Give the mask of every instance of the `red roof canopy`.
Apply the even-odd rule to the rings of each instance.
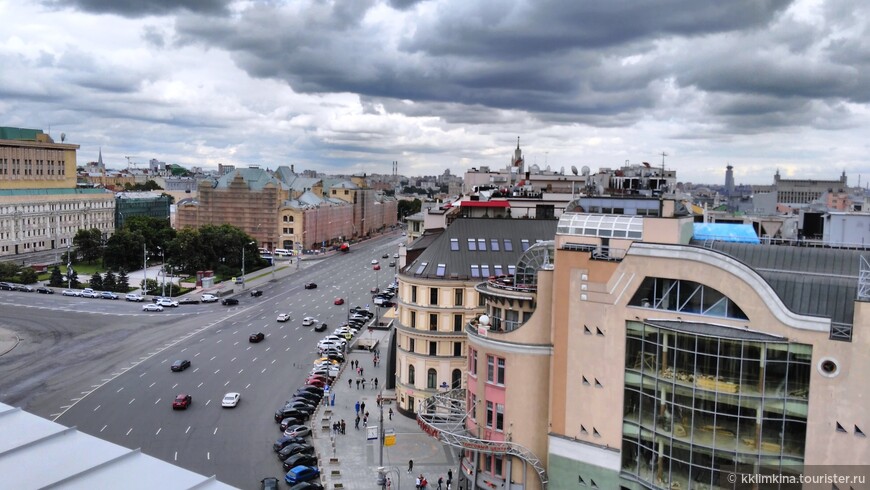
[[[470,207],[493,208],[506,208],[510,207],[509,202],[504,200],[497,200],[493,201],[460,201],[460,207]]]

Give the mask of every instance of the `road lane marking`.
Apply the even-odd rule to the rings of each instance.
[[[206,407],[210,402],[211,400],[210,399],[206,401]]]
[[[221,369],[217,369],[214,373],[214,374],[218,374],[220,370]]]
[[[155,405],[159,403],[161,400],[161,398],[158,398],[156,402],[155,400]]]
[[[149,388],[153,387],[156,383],[157,382],[153,382],[150,386],[149,384]]]
[[[219,329],[215,332],[217,333],[221,333],[222,331],[222,329]]]
[[[217,356],[213,356],[210,360],[211,361],[213,361],[216,357]]]
[[[185,431],[185,435],[186,434],[190,431],[192,426],[188,426],[187,430]]]
[[[243,372],[243,368],[242,370],[241,368],[238,374],[241,374]]]
[[[160,431],[162,430],[162,428],[158,428],[157,433],[156,431],[155,436],[158,435],[159,435]]]
[[[264,350],[267,352],[272,348],[270,347],[268,347]]]
[[[256,357],[254,358],[253,358],[252,362],[254,362],[259,358]]]
[[[224,386],[226,387],[230,382],[231,381],[227,381]]]
[[[96,412],[101,406],[102,405],[97,405],[94,409],[93,411]]]
[[[286,339],[288,335],[286,333],[282,338],[282,339]]]
[[[175,450],[174,456],[174,460],[177,461],[178,452],[176,451]]]
[[[197,368],[195,368],[193,372],[195,373],[196,372],[200,369],[199,368],[198,366]]]
[[[248,346],[246,350],[249,350],[253,347],[250,346]]]
[[[234,335],[238,334],[238,330],[237,330],[233,332],[233,336]]]
[[[128,404],[128,405],[132,404],[135,400],[135,398],[133,398]]]
[[[104,425],[100,431],[101,432],[103,432],[107,427],[107,425]]]
[[[273,359],[270,364],[274,364],[276,361],[276,359]]]
[[[210,452],[207,452],[207,460],[210,460]]]
[[[261,372],[261,374],[266,372],[267,369],[265,367]]]
[[[193,356],[195,357],[199,356],[201,353],[197,353]]]
[[[218,428],[216,427],[213,433],[213,435],[217,435],[216,434],[218,430]]]
[[[248,389],[251,385],[250,383],[246,385],[245,389]]]
[[[238,345],[239,341],[236,341],[234,344],[235,345],[233,346]]]
[[[77,397],[79,398],[73,398],[69,400],[72,402],[76,402],[82,399],[84,397]]]
[[[65,405],[60,407],[62,410],[70,408],[73,405]]]
[[[181,350],[181,352],[185,352],[187,349],[187,347],[185,347],[185,348]]]
[[[235,361],[237,358],[238,357],[233,357],[231,360],[231,362]]]
[[[141,378],[142,377],[146,374],[147,374],[147,372],[143,372],[139,377]]]
[[[176,385],[173,385],[172,389],[175,389],[178,385],[178,383],[174,384]]]
[[[299,341],[302,341],[303,337],[301,337],[300,336]]]
[[[123,387],[119,388],[116,392],[116,393],[120,393],[124,388],[125,387]]]
[[[201,387],[204,383],[205,382],[200,382],[198,386],[197,387],[197,388]]]
[[[289,351],[290,349],[290,347],[287,347],[285,350],[285,352]]]
[[[131,433],[133,429],[132,427],[127,431],[126,435],[129,436],[130,432]]]
[[[222,340],[223,339],[218,339],[216,343],[220,343]]]

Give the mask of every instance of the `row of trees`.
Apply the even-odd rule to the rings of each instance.
[[[92,275],[87,286],[96,290],[126,293],[130,290],[129,281],[126,271],[122,270],[117,273],[109,271],[104,274],[97,272]],[[49,280],[49,286],[60,288],[70,286],[74,288],[79,288],[83,285],[79,280],[77,272],[73,271],[65,280],[59,266],[53,266]]]
[[[24,267],[10,262],[0,262],[0,281],[7,282],[11,282],[25,284],[32,284],[37,282],[38,277],[34,270],[28,267]]]

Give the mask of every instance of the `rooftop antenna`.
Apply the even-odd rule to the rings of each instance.
[[[66,134],[62,132],[60,136],[61,141],[62,143],[64,142],[66,138]]]
[[[665,157],[669,155],[667,153],[663,151],[661,154],[662,158],[662,169],[660,177],[661,181],[661,183],[659,189],[663,192],[664,192],[665,182]]]

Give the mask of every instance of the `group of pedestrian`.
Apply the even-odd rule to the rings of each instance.
[[[452,480],[453,474],[452,469],[448,469],[446,482],[442,476],[439,476],[437,483],[437,490],[452,490]],[[416,490],[426,490],[428,487],[428,481],[422,473],[415,479],[415,486]],[[412,474],[414,464],[413,460],[409,460],[407,473]]]
[[[341,421],[337,421],[332,424],[332,430],[333,434],[340,434],[344,435],[346,432],[346,424],[344,419],[339,420]]]

